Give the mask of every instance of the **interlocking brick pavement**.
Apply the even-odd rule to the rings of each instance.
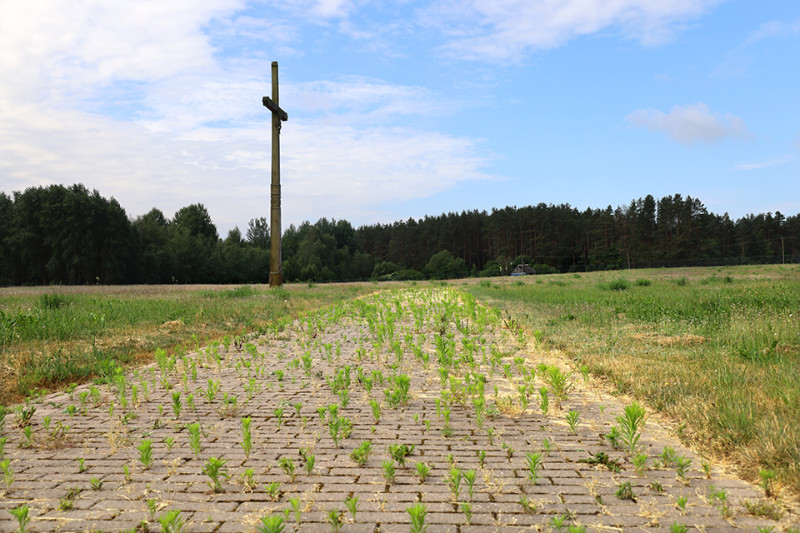
[[[186,532],[255,531],[264,516],[286,512],[286,531],[330,531],[329,512],[341,512],[343,532],[393,532],[410,530],[409,507],[419,500],[427,506],[427,533],[554,530],[559,526],[586,526],[586,531],[667,530],[675,523],[706,531],[749,530],[777,525],[772,520],[746,515],[743,502],[764,500],[761,491],[715,467],[708,478],[700,467],[703,459],[648,421],[639,448],[649,456],[644,471],[636,472],[629,454],[603,440],[624,407],[617,399],[586,387],[577,376],[562,408],[541,412],[537,390],[545,384],[537,376],[531,402],[523,409],[517,387],[525,383],[519,368],[534,369],[549,357],[502,326],[497,316],[449,288],[429,288],[385,293],[321,310],[261,336],[207,346],[187,353],[160,355],[160,363],[138,369],[90,394],[91,385],[37,399],[28,440],[13,411],[5,418],[5,453],[10,469],[0,502],[0,531],[14,531],[18,524],[8,511],[24,504],[30,508],[30,531],[160,531],[159,517],[171,510],[179,511]],[[456,358],[463,359],[450,372],[463,384],[482,373],[487,407],[497,408],[480,422],[476,416],[475,391],[452,397],[449,428],[445,430],[436,336],[450,336]],[[338,415],[352,421],[351,433],[336,446],[318,409],[338,403]],[[386,482],[383,466],[392,443],[416,446],[404,467],[397,465],[394,482]],[[410,401],[392,409],[386,397],[394,372],[410,376]],[[472,497],[463,478],[457,501],[445,481],[450,466],[477,472]],[[679,478],[675,468],[655,464],[666,447],[693,461],[684,480]],[[228,478],[221,479],[221,492],[214,492],[205,470],[208,458],[224,458]],[[334,377],[350,367],[349,393],[346,402],[330,388]],[[542,452],[542,468],[535,483],[528,478],[527,452]],[[349,455],[364,440],[372,441],[372,453],[361,467]],[[583,462],[602,452],[621,466],[618,472]],[[251,418],[252,450],[243,450],[242,418]],[[152,463],[145,468],[138,448],[146,438],[152,441]],[[573,409],[581,414],[575,433],[568,426],[564,414]],[[191,448],[190,425],[199,424],[199,450]],[[355,521],[346,509],[345,499],[359,497]],[[420,482],[415,463],[427,462],[431,474]],[[618,488],[629,482],[634,500],[619,499]],[[294,480],[279,464],[287,458],[295,463]],[[301,449],[314,456],[314,467],[307,473]],[[380,402],[381,415],[376,423],[369,400]],[[209,382],[220,386],[211,404],[208,400]],[[471,505],[470,521],[462,510],[464,501]],[[780,526],[798,522],[788,513]],[[292,510],[292,499],[299,509],[299,525]],[[270,483],[280,484],[272,495],[267,488]],[[172,410],[178,394],[181,412]],[[70,429],[59,436],[57,424]],[[478,459],[480,450],[486,453],[483,466]],[[686,498],[684,510],[677,505],[680,497]]]

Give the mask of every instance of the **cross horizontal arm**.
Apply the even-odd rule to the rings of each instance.
[[[271,112],[276,113],[282,121],[288,121],[288,114],[282,109],[278,106],[268,97],[264,96],[262,100],[263,105],[268,108]]]

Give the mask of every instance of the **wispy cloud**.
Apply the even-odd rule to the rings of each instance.
[[[639,109],[625,117],[626,121],[636,126],[663,133],[679,143],[687,145],[699,142],[712,143],[728,138],[744,140],[749,140],[753,137],[742,119],[727,113],[712,113],[705,103],[697,103],[692,105],[676,105],[667,113],[654,109]]]
[[[790,38],[800,36],[800,18],[790,21],[773,20],[763,23],[742,42],[726,53],[720,63],[710,74],[715,77],[738,77],[748,72],[754,65],[758,64],[758,56],[765,54],[764,50],[759,48],[772,40]]]
[[[724,0],[618,0],[611,2],[576,0],[549,1],[511,0],[448,0],[421,11],[420,22],[437,27],[448,36],[449,42],[443,49],[454,57],[487,60],[515,60],[527,51],[555,48],[576,37],[605,32],[616,32],[647,45],[659,44],[667,41],[687,22],[702,15]]]
[[[733,166],[733,170],[743,172],[765,168],[784,165],[791,162],[795,159],[793,155],[789,154],[757,162],[743,163]]]

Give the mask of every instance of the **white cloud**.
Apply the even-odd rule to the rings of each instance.
[[[794,155],[789,154],[757,162],[737,164],[732,170],[743,172],[744,171],[749,171],[758,169],[784,165],[794,161]]]
[[[633,125],[664,133],[674,140],[686,145],[701,142],[711,143],[728,138],[748,140],[753,138],[742,119],[730,114],[712,113],[706,104],[701,103],[690,105],[676,105],[667,113],[653,109],[639,109],[628,115],[625,119]]]
[[[212,45],[211,31],[218,40],[258,34],[281,46],[295,38],[293,26],[280,20],[266,22],[240,10],[242,0],[195,0],[68,3],[44,0],[33,2],[12,0],[0,3],[0,70],[11,75],[0,78],[0,190],[11,192],[38,185],[82,183],[118,200],[131,216],[142,215],[155,206],[170,216],[179,208],[199,201],[207,206],[222,235],[233,225],[244,227],[250,218],[267,215],[269,188],[269,116],[260,99],[269,92],[269,62],[222,57]],[[290,121],[283,126],[282,142],[285,224],[326,216],[365,223],[381,217],[390,202],[433,195],[468,180],[490,179],[482,170],[491,156],[481,150],[480,141],[413,128],[408,115],[440,113],[454,105],[426,88],[392,84],[382,80],[359,77],[298,83],[281,78],[281,105],[289,111]],[[345,1],[300,1],[288,4],[288,9],[310,8],[312,17],[346,17],[355,4]]]
[[[180,73],[206,71],[214,68],[213,50],[201,28],[211,20],[231,13],[242,6],[241,0],[141,0],[134,2],[65,2],[58,0],[5,0],[0,7],[0,71],[13,74],[12,79],[4,74],[0,95],[8,97],[34,96],[39,99],[84,96],[86,90],[97,90],[104,85],[120,79],[147,82],[164,79]]]
[[[612,1],[594,0],[451,0],[422,11],[420,22],[441,28],[451,39],[444,49],[456,57],[489,60],[516,59],[527,50],[539,50],[557,47],[574,38],[604,31],[617,31],[646,45],[658,44],[669,40],[674,32],[684,23],[702,15],[722,0],[616,0]]]

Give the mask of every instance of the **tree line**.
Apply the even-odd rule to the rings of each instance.
[[[427,279],[508,274],[518,263],[528,263],[539,273],[664,266],[682,266],[763,262],[800,261],[800,215],[786,217],[779,212],[746,216],[735,220],[709,212],[698,199],[675,194],[657,200],[649,195],[622,207],[579,210],[566,204],[513,207],[483,211],[467,211],[354,228],[348,221],[321,219],[287,227],[282,242],[284,280],[321,282],[354,280]],[[80,185],[35,187],[11,194],[0,193],[0,285],[174,283],[264,283],[268,282],[270,236],[266,218],[250,219],[244,234],[236,227],[223,240],[204,205],[195,203],[178,210],[170,220],[156,207],[144,215],[131,219],[115,199],[108,199]]]

